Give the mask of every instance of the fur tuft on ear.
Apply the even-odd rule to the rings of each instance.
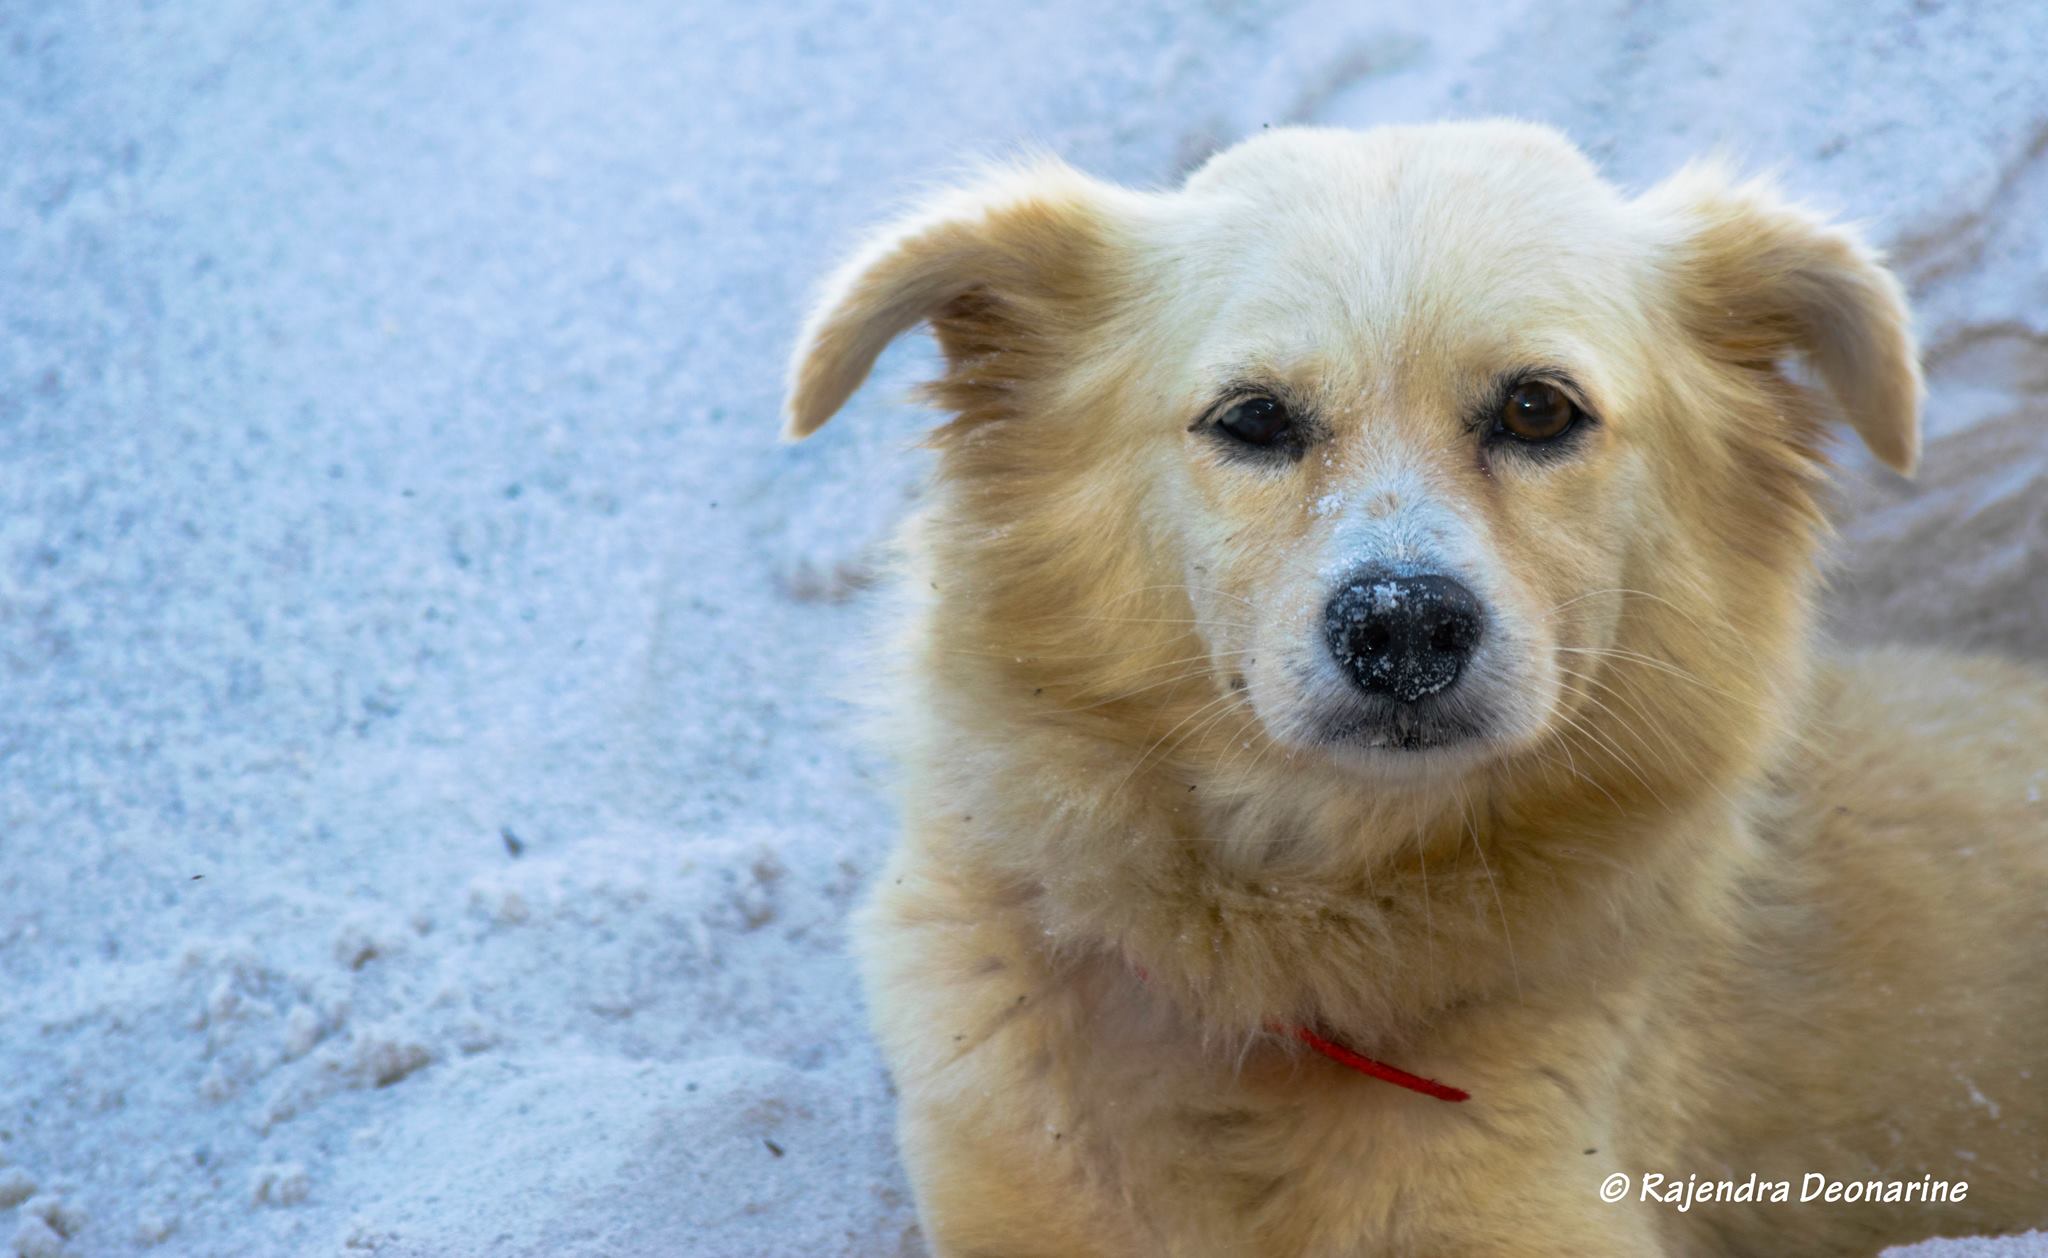
[[[1083,282],[1103,237],[1102,203],[1113,192],[1057,161],[1048,159],[1023,166],[993,171],[971,185],[943,195],[920,212],[882,232],[827,282],[797,341],[790,368],[783,437],[794,442],[810,435],[835,414],[864,380],[878,355],[894,338],[972,294],[982,295],[1023,323],[1061,319],[1063,309],[1088,286]]]
[[[1736,182],[1721,163],[1691,165],[1644,195],[1643,202],[1672,233],[1668,266],[1688,322],[1718,356],[1736,363],[1774,362],[1793,352],[1802,356],[1832,394],[1844,418],[1878,459],[1902,474],[1912,473],[1920,450],[1920,405],[1924,390],[1904,292],[1878,255],[1849,228],[1832,224],[1783,198],[1767,180]]]

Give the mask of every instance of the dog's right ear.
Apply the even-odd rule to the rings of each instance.
[[[1006,324],[1041,335],[1086,319],[1090,293],[1100,290],[1108,188],[1053,160],[1001,171],[952,193],[879,235],[828,281],[798,340],[790,369],[783,436],[792,442],[810,435],[836,413],[868,374],[877,356],[895,337],[924,320],[942,321],[948,312],[972,303],[984,327],[992,314]],[[956,350],[940,327],[941,341],[951,356]]]
[[[1848,422],[1882,463],[1909,475],[1918,459],[1920,403],[1924,390],[1902,285],[1853,231],[1801,209],[1778,194],[1767,181],[1738,182],[1717,162],[1689,166],[1644,195],[1643,202],[1661,216],[1676,240],[1667,254],[1667,270],[1690,322],[1713,351],[1735,362],[1770,361],[1787,354],[1801,354],[1829,388]]]

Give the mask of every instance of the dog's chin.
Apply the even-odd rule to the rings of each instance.
[[[1408,704],[1386,696],[1363,694],[1349,685],[1302,670],[1284,678],[1293,685],[1265,686],[1255,677],[1251,689],[1254,707],[1272,740],[1296,753],[1329,765],[1336,772],[1386,785],[1411,785],[1427,790],[1455,784],[1528,750],[1543,738],[1554,697],[1539,685],[1503,687],[1476,673],[1446,691]]]
[[[1329,712],[1310,725],[1307,741],[1344,770],[1384,778],[1409,779],[1430,778],[1465,771],[1493,758],[1497,751],[1490,720],[1485,714],[1455,709],[1446,704],[1430,703],[1419,705],[1380,705]]]

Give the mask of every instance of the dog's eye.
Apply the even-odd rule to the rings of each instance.
[[[1507,397],[1498,420],[1500,430],[1517,439],[1528,442],[1547,442],[1561,436],[1572,428],[1579,416],[1579,410],[1561,390],[1541,381],[1528,381],[1517,386]]]
[[[1285,406],[1273,398],[1260,396],[1245,399],[1232,405],[1217,422],[1219,429],[1238,441],[1255,447],[1270,447],[1278,444],[1288,437],[1293,427],[1293,421]]]

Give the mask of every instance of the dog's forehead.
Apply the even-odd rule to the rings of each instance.
[[[1255,137],[1218,154],[1187,180],[1185,191],[1194,197],[1212,197],[1256,213],[1298,213],[1334,229],[1357,217],[1396,219],[1395,226],[1413,226],[1416,217],[1450,228],[1481,221],[1496,225],[1502,216],[1553,227],[1599,219],[1619,207],[1619,198],[1579,150],[1557,132],[1531,124],[1497,122],[1384,128],[1366,132],[1292,128]]]
[[[1170,252],[1182,269],[1178,292],[1210,329],[1216,352],[1224,357],[1280,358],[1438,343],[1506,344],[1571,331],[1629,296],[1637,266],[1627,206],[1578,151],[1549,129],[1522,124],[1472,124],[1356,133],[1306,130],[1269,133],[1221,154],[1189,180]]]

